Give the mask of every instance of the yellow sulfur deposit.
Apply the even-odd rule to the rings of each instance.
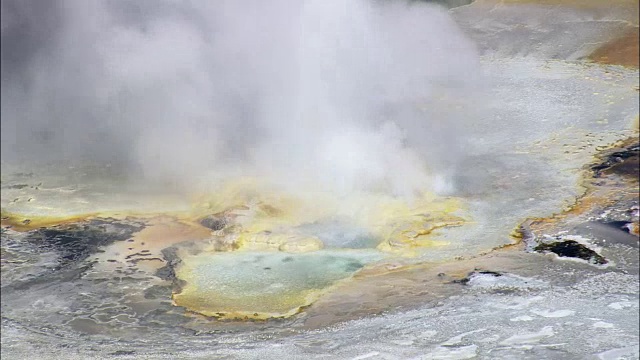
[[[328,193],[286,193],[260,187],[257,182],[246,179],[222,188],[209,198],[200,197],[199,215],[215,214],[225,219],[225,230],[212,231],[221,243],[234,242],[233,252],[214,251],[215,247],[196,254],[185,251],[181,256],[182,263],[176,268],[176,276],[184,285],[173,297],[175,304],[204,315],[227,319],[262,319],[291,316],[310,304],[339,281],[348,278],[368,264],[392,255],[413,256],[421,248],[448,245],[445,241],[433,239],[436,229],[464,224],[464,219],[454,213],[461,211],[461,204],[456,198],[439,198],[427,193],[410,200],[380,194],[364,193],[351,194],[346,197]]]
[[[298,229],[306,224],[315,224],[335,219],[342,219],[355,228],[365,229],[378,240],[380,250],[389,250],[394,248],[393,243],[401,243],[412,247],[436,245],[439,243],[427,240],[435,229],[451,226],[458,226],[464,224],[464,219],[456,214],[463,210],[461,202],[455,198],[442,198],[426,193],[414,199],[408,200],[382,194],[364,193],[351,194],[347,197],[342,197],[329,193],[285,193],[259,187],[257,181],[245,180],[229,184],[214,195],[200,197],[198,212],[200,215],[213,214],[223,214],[232,221],[234,240],[240,249],[259,251],[275,250],[294,251],[309,251],[321,249],[323,240],[311,234],[304,234]]]

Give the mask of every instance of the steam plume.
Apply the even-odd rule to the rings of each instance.
[[[447,173],[448,165],[456,160],[464,121],[455,110],[455,98],[471,93],[478,82],[477,54],[445,10],[430,4],[403,1],[343,0],[209,1],[135,0],[73,1],[2,0],[2,161],[65,158],[115,163],[135,176],[190,186],[212,174],[222,178],[240,175],[256,176],[284,187],[312,188],[340,193],[376,191],[403,196],[434,188],[434,176]],[[443,112],[441,102],[452,98],[451,111]]]

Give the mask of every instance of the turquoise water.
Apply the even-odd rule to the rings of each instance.
[[[192,285],[199,289],[203,293],[213,292],[222,293],[229,298],[237,297],[239,298],[273,296],[288,294],[294,292],[324,288],[341,279],[349,277],[368,263],[382,259],[383,254],[375,250],[322,250],[310,253],[294,254],[278,252],[263,253],[259,252],[238,252],[218,254],[203,253],[184,259],[185,265],[193,271]]]

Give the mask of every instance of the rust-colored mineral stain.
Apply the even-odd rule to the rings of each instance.
[[[136,242],[145,243],[148,250],[151,247],[159,250],[172,245],[183,241],[196,240],[203,240],[208,238],[212,235],[210,230],[198,224],[178,219],[174,217],[161,215],[148,219],[147,226],[132,238]]]
[[[536,259],[521,251],[509,251],[505,249],[468,259],[401,266],[390,271],[383,263],[375,268],[370,268],[357,274],[352,278],[337,284],[333,291],[326,294],[307,309],[303,325],[306,329],[316,329],[374,314],[380,314],[391,309],[411,309],[429,302],[446,298],[459,293],[460,288],[451,282],[464,277],[474,270],[488,269],[501,272],[526,272],[533,268]]]
[[[596,190],[593,185],[588,185],[588,190],[575,204],[565,211],[548,218],[538,219],[534,219],[531,224],[531,229],[536,233],[553,233],[559,224],[566,222],[593,211],[593,209],[604,208],[614,205],[623,196],[629,198],[637,198],[637,191],[635,195],[631,193],[625,194],[619,189],[607,189],[603,190],[599,189]]]
[[[152,274],[166,264],[162,252],[164,248],[186,241],[195,241],[208,239],[211,235],[211,231],[197,224],[168,215],[158,215],[145,220],[145,227],[134,235],[130,240],[115,243],[97,257],[102,260],[101,264],[107,268],[115,267],[121,264],[134,261],[138,270]]]
[[[9,212],[3,210],[1,213],[1,226],[4,228],[9,227],[15,231],[24,232],[44,227],[49,227],[58,225],[62,225],[80,222],[88,220],[97,216],[97,214],[84,214],[65,217],[32,216],[26,216]]]
[[[592,53],[589,57],[593,61],[604,64],[618,65],[635,68],[639,67],[640,60],[639,37],[640,32],[638,26],[626,32],[624,35],[605,44]]]
[[[595,209],[600,209],[612,206],[618,202],[625,200],[636,200],[638,196],[638,179],[637,172],[639,160],[637,156],[632,156],[618,164],[614,164],[609,168],[603,170],[601,177],[594,179],[591,171],[586,172],[581,184],[586,189],[584,194],[568,209],[551,217],[540,219],[534,219],[531,224],[531,229],[537,233],[553,233],[561,223],[575,219],[591,212]],[[638,138],[629,138],[611,145],[609,149],[597,157],[599,162],[604,161],[609,154],[626,148],[637,143]],[[611,176],[614,172],[618,176]]]
[[[638,221],[633,221],[629,226],[629,232],[632,234],[640,237],[640,222]]]

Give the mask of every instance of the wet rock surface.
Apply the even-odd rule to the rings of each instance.
[[[565,257],[581,259],[587,261],[588,263],[600,265],[606,264],[608,261],[599,254],[585,245],[573,240],[566,240],[564,241],[560,241],[541,244],[535,247],[535,251],[544,253],[549,252],[553,253],[561,257]]]
[[[616,151],[608,155],[602,163],[592,166],[591,168],[594,172],[594,177],[598,178],[607,174],[612,173],[630,177],[637,179],[640,172],[640,144],[636,143],[636,144],[631,145],[620,151]]]
[[[99,250],[100,247],[106,246],[116,241],[124,241],[130,239],[133,234],[141,230],[144,226],[141,222],[129,221],[120,221],[113,219],[96,219],[83,223],[39,229],[32,231],[26,236],[24,240],[44,250],[55,250],[60,256],[60,267],[83,260]]]
[[[111,219],[95,219],[86,222],[42,228],[18,235],[9,229],[4,229],[2,235],[2,250],[3,292],[18,290],[25,290],[32,286],[45,285],[55,282],[71,282],[79,278],[94,265],[86,259],[100,251],[104,247],[119,241],[129,240],[133,234],[141,230],[144,226],[142,222],[131,220],[127,221]]]

